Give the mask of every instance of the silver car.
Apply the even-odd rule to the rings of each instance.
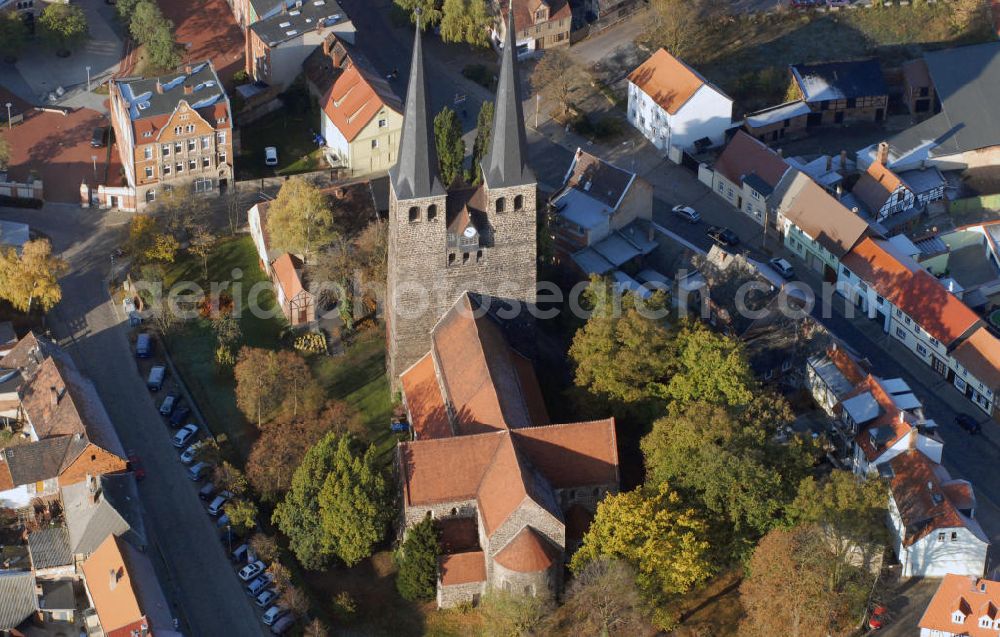
[[[176,448],[182,448],[198,433],[198,426],[195,424],[189,423],[176,432],[173,438],[173,446]]]

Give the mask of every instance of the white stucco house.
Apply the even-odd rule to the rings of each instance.
[[[989,539],[974,517],[976,504],[972,485],[965,480],[953,479],[944,467],[934,462],[919,450],[913,449],[896,456],[879,467],[880,473],[889,480],[891,496],[889,503],[889,529],[892,536],[892,546],[902,567],[901,577],[940,577],[949,574],[981,577],[985,571]]]
[[[628,121],[659,149],[665,153],[672,147],[688,149],[696,145],[708,147],[721,145],[725,140],[725,132],[732,124],[733,100],[683,62],[661,48],[651,56],[628,76]]]

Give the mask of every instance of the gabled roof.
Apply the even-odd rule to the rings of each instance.
[[[998,629],[979,627],[979,618],[984,615],[995,617],[996,608],[1000,606],[1000,582],[977,577],[952,574],[946,574],[941,581],[934,596],[928,605],[919,622],[919,628],[930,631],[938,631],[943,634],[959,634],[969,637],[996,637]],[[953,612],[959,608],[958,599],[963,602],[967,617],[961,625],[955,624],[952,619]]]
[[[578,148],[568,171],[564,179],[564,186],[583,191],[588,196],[599,201],[613,210],[617,209],[622,199],[637,176],[633,173],[620,168]]]
[[[321,100],[323,111],[348,142],[352,142],[383,108],[387,108],[398,113],[402,112],[402,102],[385,79],[380,76],[363,57],[357,55],[345,59],[341,68],[336,71],[336,78]]]
[[[85,561],[82,566],[88,590],[102,627],[106,633],[110,634],[123,628],[145,623],[145,615],[142,609],[118,539],[108,535]]]
[[[4,368],[19,369],[28,376],[33,375],[37,368],[47,358],[56,357],[65,362],[68,358],[64,352],[51,340],[34,332],[27,332],[17,343],[2,359],[2,364]]]
[[[109,535],[121,537],[141,549],[147,545],[147,541],[137,486],[132,473],[107,475],[61,488],[66,522],[70,538],[70,545],[74,554],[88,555],[97,549]]]
[[[411,424],[417,439],[426,439],[447,437],[453,435],[440,389],[438,385],[432,353],[428,352],[410,368],[403,372],[400,377],[403,395],[406,401],[406,407],[412,420]]]
[[[648,95],[662,108],[672,115],[676,114],[701,87],[707,84],[703,77],[682,61],[672,55],[661,47],[638,67],[629,74],[628,80]]]
[[[17,628],[37,610],[37,598],[35,590],[36,583],[33,573],[29,571],[0,571],[0,630],[12,630]]]
[[[515,30],[522,31],[535,25],[534,10],[543,4],[549,6],[549,21],[569,18],[571,14],[571,8],[568,0],[513,0]],[[501,1],[499,5],[501,15],[504,20],[508,19],[509,9],[507,1]]]
[[[875,462],[884,452],[913,431],[913,427],[905,418],[904,412],[893,399],[879,380],[870,375],[843,401],[843,409],[848,410],[850,401],[865,397],[872,401],[873,411],[870,418],[862,420],[855,419],[860,429],[855,440],[869,462]]]
[[[547,569],[557,562],[561,553],[549,540],[530,526],[526,526],[494,556],[495,561],[502,566],[512,571],[522,573],[532,573],[542,571]]]
[[[919,450],[909,450],[888,461],[893,473],[890,483],[891,494],[901,517],[905,531],[904,546],[910,546],[921,539],[940,529],[966,528],[984,543],[989,542],[978,522],[962,513],[949,496],[950,491],[943,488],[951,483],[964,481],[954,481],[944,467],[933,462]]]
[[[919,265],[910,258],[899,253],[889,242],[867,236],[847,254],[842,257],[841,263],[883,297],[893,301],[898,288],[919,269]]]
[[[501,440],[509,436],[519,452],[544,478],[554,489],[612,484],[618,483],[618,458],[613,419],[596,421],[525,428],[483,434],[399,443],[400,470],[406,506],[476,499],[481,483],[494,458]]]
[[[806,102],[815,102],[863,97],[887,95],[888,91],[877,58],[859,61],[822,63],[809,65],[803,64],[793,65],[789,68]]]
[[[301,261],[295,256],[288,253],[282,253],[272,264],[278,283],[281,288],[285,298],[290,301],[304,290],[298,270],[302,267]]]
[[[485,557],[483,551],[467,551],[469,552],[454,553],[441,555],[438,559],[438,565],[441,584],[447,586],[481,582],[486,581],[486,570]]]
[[[28,537],[28,546],[33,568],[38,570],[69,565],[73,564],[73,556],[69,541],[69,535],[66,526],[59,526],[51,527],[30,533]]]
[[[966,339],[957,346],[951,353],[952,357],[957,361],[977,379],[993,391],[997,391],[1000,386],[1000,342],[986,327],[980,326]]]
[[[789,167],[788,163],[774,151],[764,144],[741,130],[731,139],[714,165],[714,170],[724,176],[731,182],[738,185],[742,183],[745,176],[756,175],[773,189]]]
[[[937,154],[946,149],[958,152],[991,146],[1000,144],[1000,124],[996,116],[995,107],[1000,101],[1000,42],[985,43],[930,52],[924,57],[944,113],[952,133]]]
[[[869,226],[865,221],[845,207],[804,173],[796,170],[787,172],[781,181],[788,186],[778,190],[778,212],[785,217],[838,258],[842,257],[870,233]]]
[[[548,512],[557,520],[561,520],[561,513],[551,487],[524,456],[519,453],[510,436],[501,439],[488,466],[477,491],[477,502],[486,535],[490,536],[519,508],[529,500]]]
[[[10,473],[14,486],[36,483],[56,478],[86,449],[89,444],[86,438],[78,434],[73,434],[44,439],[9,447],[0,451]]]
[[[860,177],[851,191],[873,214],[877,213],[899,186],[904,185],[899,177],[889,169],[879,162],[875,160]]]

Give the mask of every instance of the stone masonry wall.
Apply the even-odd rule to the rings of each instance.
[[[534,304],[536,296],[536,186],[530,185],[487,191],[486,202],[489,231],[480,254],[472,252],[467,260],[460,255],[450,264],[447,250],[446,201],[444,197],[397,201],[390,187],[390,224],[387,297],[386,304],[389,373],[394,388],[398,388],[398,376],[427,352],[430,346],[430,331],[464,291]],[[411,206],[420,207],[420,221],[408,221]],[[427,207],[437,205],[436,220],[427,221]],[[496,212],[496,202],[502,196],[505,202],[505,212]],[[522,196],[523,203],[520,210],[514,210],[514,199]]]
[[[452,608],[463,603],[471,603],[476,600],[475,596],[483,594],[486,586],[485,582],[475,582],[446,586],[442,586],[439,580],[437,588],[437,600],[438,608]]]
[[[422,521],[429,511],[434,519],[461,518],[476,518],[477,511],[475,498],[469,500],[412,506],[406,507],[404,514],[404,522],[407,529]],[[452,509],[456,510],[456,514],[452,514]]]
[[[530,573],[524,573],[511,570],[499,564],[494,563],[494,570],[490,583],[492,587],[518,594],[531,595],[542,598],[553,597],[561,588],[560,574],[562,570],[562,562],[556,562],[546,570]]]
[[[564,524],[532,501],[527,500],[511,514],[493,533],[490,537],[485,537],[483,529],[485,528],[480,517],[480,541],[488,558],[487,563],[487,580],[493,587],[497,584],[493,571],[495,555],[501,550],[526,526],[530,526],[544,536],[556,546],[565,550],[566,541]]]

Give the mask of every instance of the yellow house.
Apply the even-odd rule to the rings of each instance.
[[[402,103],[385,80],[363,63],[359,65],[352,57],[346,57],[334,81],[322,99],[321,130],[326,142],[328,156],[336,158],[340,165],[349,168],[357,175],[386,171],[396,163],[399,140],[403,122]]]

